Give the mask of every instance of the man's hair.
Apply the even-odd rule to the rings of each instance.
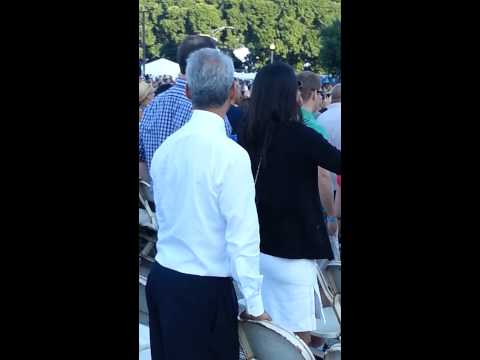
[[[230,89],[232,87],[234,78],[234,68],[232,59],[226,55],[215,49],[205,48],[193,52],[188,58],[186,71],[187,81],[191,94],[192,106],[197,109],[203,109],[219,107],[223,105],[228,98]]]
[[[303,71],[297,75],[297,80],[302,83],[301,94],[303,100],[306,101],[311,97],[312,91],[321,89],[321,82],[320,77],[316,74],[310,71]]]
[[[331,91],[332,103],[337,102],[341,102],[341,83],[339,83],[335,85]]]
[[[181,74],[186,74],[186,65],[187,59],[191,53],[197,50],[204,48],[216,48],[216,43],[214,39],[208,36],[202,35],[188,35],[183,41],[180,45],[177,50],[177,60],[179,64],[180,68]]]

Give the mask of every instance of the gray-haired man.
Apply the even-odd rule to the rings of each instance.
[[[249,157],[246,151],[226,136],[223,118],[235,96],[233,63],[229,57],[214,49],[201,49],[191,54],[187,61],[187,95],[192,101],[193,113],[189,122],[165,140],[153,156],[150,173],[153,181],[158,229],[158,234],[156,262],[149,276],[146,292],[149,311],[150,340],[152,359],[182,360],[187,359],[210,360],[237,360],[239,356],[237,325],[238,306],[231,278],[236,280],[245,298],[248,316],[264,320],[271,319],[264,311],[261,295],[262,277],[259,273],[259,228],[255,202],[255,191]]]

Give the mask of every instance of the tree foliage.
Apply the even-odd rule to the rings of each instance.
[[[340,74],[341,68],[341,25],[340,21],[336,20],[331,24],[327,27],[326,27],[322,33],[321,44],[322,46],[320,56],[320,61],[327,72],[336,74]]]
[[[186,35],[196,33],[213,34],[215,30],[225,26],[230,26],[234,28],[215,32],[214,36],[219,39],[219,48],[232,50],[242,45],[248,47],[251,53],[246,64],[250,69],[261,66],[270,61],[270,44],[275,43],[275,58],[288,62],[298,70],[302,70],[305,63],[310,63],[313,71],[338,71],[340,66],[340,2],[335,0],[140,0],[139,55],[143,58],[142,43],[142,10],[147,11],[145,25],[147,53],[145,57],[149,60],[161,57],[175,60],[176,48]],[[242,65],[237,61],[236,66]]]

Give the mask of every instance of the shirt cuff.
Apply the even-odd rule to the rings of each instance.
[[[251,298],[246,301],[247,313],[253,316],[259,316],[264,313],[264,309],[262,299],[260,294]]]

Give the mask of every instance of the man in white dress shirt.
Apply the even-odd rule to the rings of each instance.
[[[194,52],[188,57],[186,73],[187,79],[186,95],[192,100],[193,112],[190,121],[164,141],[153,156],[150,172],[152,180],[158,227],[156,261],[149,276],[146,290],[149,313],[150,341],[153,360],[182,360],[186,359],[207,360],[237,360],[239,356],[237,325],[238,305],[233,285],[232,278],[237,282],[245,300],[247,317],[263,320],[271,320],[264,310],[261,294],[262,277],[259,272],[259,227],[255,201],[255,190],[249,157],[246,151],[227,137],[223,118],[235,96],[233,60],[217,50],[205,48]]]

